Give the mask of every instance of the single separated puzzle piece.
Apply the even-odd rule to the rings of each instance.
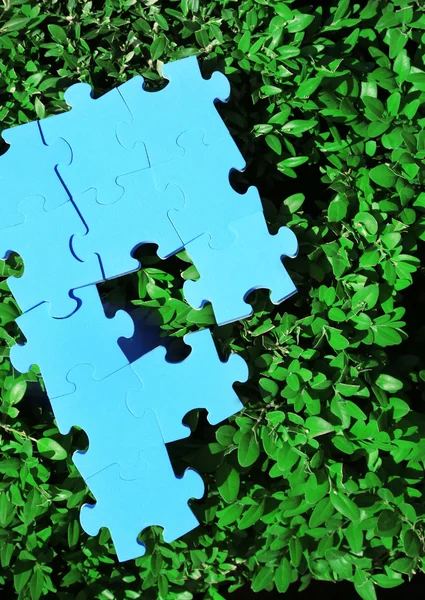
[[[134,325],[130,316],[123,311],[118,311],[112,319],[106,318],[96,285],[78,289],[78,297],[81,301],[80,307],[70,316],[62,319],[51,318],[48,303],[44,302],[17,318],[16,322],[28,340],[25,345],[13,345],[10,351],[10,358],[13,366],[20,372],[26,372],[35,364],[39,365],[49,397],[53,398],[71,393],[75,388],[67,379],[67,375],[72,368],[79,364],[87,363],[94,365],[96,378],[101,379],[129,364],[126,358],[116,342],[121,337],[131,337],[134,332]]]
[[[243,406],[233,388],[235,381],[245,382],[248,377],[248,368],[244,360],[237,354],[232,354],[227,362],[222,362],[219,357],[210,331],[207,329],[188,334],[184,338],[185,342],[192,347],[192,353],[180,363],[170,363],[165,360],[166,351],[164,347],[159,347],[146,354],[130,365],[143,384],[143,389],[130,391],[127,395],[127,405],[134,415],[142,417],[146,410],[151,409],[155,412],[165,444],[189,436],[191,429],[182,423],[183,417],[190,411],[197,408],[207,408],[209,422],[214,425],[226,419],[240,410]]]
[[[129,365],[100,380],[94,379],[94,365],[82,364],[69,371],[67,379],[75,385],[75,392],[51,400],[52,408],[61,434],[67,434],[74,425],[84,430],[88,437],[89,447],[86,452],[76,451],[73,456],[74,463],[85,480],[114,463],[121,465],[121,478],[126,479],[141,477],[143,466],[138,454],[144,449],[163,445],[164,441],[151,430],[149,419],[137,418],[128,410],[126,403],[127,390],[143,387],[136,374]]]
[[[186,281],[183,288],[186,299],[193,308],[201,309],[207,301],[211,302],[217,323],[221,325],[249,317],[253,312],[252,307],[243,301],[252,290],[264,288],[271,290],[270,299],[274,304],[278,304],[296,292],[296,288],[281,261],[282,256],[296,257],[298,247],[296,236],[288,227],[281,227],[276,235],[270,235],[262,212],[238,219],[228,225],[237,235],[235,242],[224,250],[217,250],[210,247],[208,234],[201,236],[189,243],[186,248],[200,275],[200,279],[196,281]]]
[[[120,465],[114,464],[86,480],[87,484],[98,502],[94,505],[84,505],[81,510],[80,517],[82,528],[90,535],[97,535],[101,527],[107,527],[110,531],[119,560],[124,561],[142,556],[145,552],[144,545],[137,541],[138,534],[147,527],[156,525],[164,528],[164,541],[171,542],[195,528],[199,523],[187,503],[190,498],[201,498],[204,492],[204,485],[200,476],[195,471],[188,469],[180,479],[176,477],[172,468],[165,444],[159,444],[140,452],[140,459],[144,464],[145,470],[138,479],[124,480],[120,477]],[[146,412],[145,417],[149,429],[160,441],[161,433],[152,410]]]
[[[74,201],[88,227],[87,235],[75,235],[72,240],[73,251],[77,257],[84,261],[93,259],[95,253],[99,256],[105,280],[138,270],[141,264],[130,255],[139,245],[146,243],[154,243],[158,245],[158,255],[163,259],[182,249],[183,244],[167,214],[168,207],[156,188],[152,178],[150,169],[145,169],[117,178],[118,184],[124,188],[124,194],[118,201],[108,204],[98,204],[96,190],[92,189],[79,196],[74,196]],[[183,194],[176,191],[174,206],[183,206],[184,202]]]
[[[154,165],[182,155],[182,150],[176,144],[177,137],[184,131],[193,128],[202,129],[205,133],[207,143],[211,143],[221,138],[230,135],[214,104],[216,100],[226,102],[230,94],[230,85],[224,74],[215,71],[209,79],[203,79],[196,57],[188,57],[162,66],[162,72],[165,78],[169,80],[169,84],[160,91],[149,92],[144,90],[144,79],[140,75],[119,86],[118,90],[128,107],[134,119],[130,122],[120,123],[117,129],[117,137],[125,148],[134,148],[135,153],[140,153],[142,162],[145,145],[148,155],[150,164]],[[143,142],[139,147],[136,142]]]
[[[51,147],[44,144],[38,122],[33,122],[4,130],[1,135],[10,147],[0,158],[0,192],[1,196],[0,211],[0,229],[14,226],[24,221],[24,217],[17,207],[22,199],[28,196],[40,195],[46,198],[45,210],[52,210],[69,201],[69,196],[56,171],[57,163],[69,164],[72,156],[69,145],[63,139]]]
[[[245,194],[240,194],[233,189],[229,180],[231,170],[243,170],[246,165],[244,158],[230,136],[214,144],[208,146],[203,143],[203,131],[192,129],[181,134],[177,140],[177,144],[186,150],[184,156],[152,167],[153,176],[158,189],[167,191],[177,186],[183,191],[185,199],[183,209],[169,210],[169,216],[182,240],[185,245],[206,232],[210,234],[210,245],[215,248],[223,248],[234,242],[235,234],[227,227],[230,222],[245,216],[262,211],[262,205],[258,190],[254,187],[250,187]]]
[[[99,264],[95,256],[85,263],[78,260],[71,251],[70,246],[72,235],[79,232],[83,235],[87,229],[70,200],[53,210],[45,211],[46,199],[40,196],[29,196],[21,201],[18,206],[25,218],[24,222],[15,226],[0,230],[0,258],[5,258],[15,250],[24,260],[24,273],[20,278],[9,277],[7,283],[21,310],[25,312],[45,301],[50,303],[50,314],[57,318],[69,316],[77,307],[77,301],[68,295],[71,290],[101,281],[103,277]]]
[[[60,164],[58,170],[67,188],[72,196],[82,193],[92,187],[98,189],[98,202],[109,202],[117,200],[122,193],[122,189],[116,185],[116,178],[120,175],[149,167],[146,151],[142,160],[140,151],[137,157],[119,143],[116,137],[116,128],[119,121],[131,120],[131,115],[118,90],[114,89],[97,99],[93,99],[91,87],[84,83],[78,83],[71,86],[65,93],[65,101],[73,108],[69,111],[39,121],[45,142],[49,145],[62,138],[68,143],[72,150],[72,160],[69,166]]]

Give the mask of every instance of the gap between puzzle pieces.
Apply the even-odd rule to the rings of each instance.
[[[297,292],[296,288],[281,261],[282,257],[295,257],[299,248],[295,234],[288,227],[281,227],[276,235],[270,235],[262,212],[243,217],[229,224],[229,228],[235,232],[236,240],[232,245],[222,250],[213,249],[209,244],[209,235],[202,235],[186,245],[186,249],[201,277],[196,281],[186,281],[183,287],[185,298],[194,309],[201,309],[207,302],[211,302],[217,323],[221,325],[246,318],[253,314],[253,308],[245,302],[245,298],[254,290],[263,288],[271,290],[270,299],[276,305]]]
[[[77,366],[69,371],[67,380],[74,385],[75,391],[69,395],[50,399],[59,429],[65,435],[74,425],[82,428],[88,436],[89,446],[87,451],[75,453],[73,459],[82,476],[87,479],[111,464],[120,464],[123,479],[135,479],[141,475],[140,452],[155,445],[159,440],[151,437],[146,425],[145,414],[151,410],[155,413],[161,433],[161,443],[168,443],[190,436],[190,429],[183,424],[183,418],[193,409],[207,409],[209,423],[215,425],[239,411],[243,406],[233,388],[235,381],[244,382],[248,379],[248,367],[240,355],[232,354],[227,362],[221,362],[210,332],[208,329],[185,335],[185,342],[193,348],[188,357],[179,363],[170,363],[165,360],[165,347],[159,347],[143,356],[133,363],[100,380],[95,378],[93,365],[86,364]]]

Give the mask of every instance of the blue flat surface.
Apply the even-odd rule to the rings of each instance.
[[[139,262],[130,255],[140,244],[153,243],[158,245],[158,255],[163,259],[181,250],[183,245],[167,214],[167,206],[163,198],[155,188],[150,169],[145,169],[119,178],[118,182],[123,191],[122,196],[115,203],[103,204],[98,203],[96,190],[92,189],[83,194],[73,198],[88,228],[88,235],[77,235],[73,237],[72,244],[73,251],[82,261],[92,260],[95,254],[99,255],[105,279],[113,278],[137,270],[140,266]],[[175,205],[183,205],[183,196],[176,194]]]
[[[0,189],[1,193],[0,212],[0,229],[16,225],[23,222],[24,217],[18,210],[19,203],[27,196],[43,196],[46,200],[46,210],[52,210],[69,200],[69,195],[63,186],[55,168],[59,163],[68,164],[71,160],[72,155],[71,150],[64,140],[59,140],[51,148],[43,143],[38,122],[33,122],[8,129],[2,132],[2,138],[11,146],[0,158]]]
[[[214,105],[215,100],[227,101],[230,93],[230,85],[223,73],[215,72],[209,80],[202,77],[196,57],[189,57],[162,66],[163,76],[170,81],[161,91],[150,92],[144,91],[144,81],[142,77],[136,77],[119,86],[118,90],[127,105],[132,116],[131,120],[123,119],[124,123],[118,124],[117,137],[124,146],[140,152],[142,161],[145,146],[151,166],[164,162],[182,155],[182,149],[175,144],[178,137],[182,132],[192,128],[202,129],[205,133],[207,144],[220,140],[222,136],[229,136],[229,132]]]
[[[50,314],[55,317],[66,317],[77,309],[77,301],[69,296],[71,290],[101,281],[103,277],[97,256],[93,256],[85,263],[80,262],[71,251],[70,244],[72,235],[78,232],[85,233],[86,228],[70,200],[53,210],[45,211],[46,199],[40,196],[32,197],[28,196],[18,206],[25,219],[23,223],[6,229],[0,229],[0,257],[5,258],[13,251],[18,253],[24,261],[24,273],[20,278],[10,277],[7,282],[21,310],[25,312],[45,301],[50,303]]]
[[[40,124],[45,142],[49,145],[60,139],[66,140],[72,150],[72,161],[68,166],[61,163],[58,169],[66,187],[72,196],[80,194],[93,187],[98,190],[98,202],[110,202],[118,199],[122,192],[115,179],[120,175],[140,169],[148,168],[149,164],[146,152],[143,161],[140,150],[137,156],[119,143],[116,136],[116,130],[118,122],[132,119],[131,115],[118,90],[114,89],[97,99],[92,99],[90,85],[83,83],[76,83],[65,92],[65,100],[72,108],[71,110],[42,120]]]
[[[262,212],[239,219],[229,224],[229,228],[237,235],[233,244],[223,250],[212,249],[209,243],[210,239],[208,235],[204,235],[190,242],[185,248],[199,271],[200,279],[196,281],[186,281],[183,288],[186,299],[193,308],[200,309],[207,302],[211,302],[217,323],[220,325],[249,317],[254,310],[244,300],[251,291],[263,288],[271,290],[270,298],[273,303],[278,304],[295,293],[296,289],[281,260],[285,256],[293,257],[297,254],[298,246],[295,234],[288,228],[282,227],[276,235],[270,235]]]
[[[170,363],[165,360],[165,347],[156,348],[130,365],[144,385],[140,390],[131,390],[127,395],[127,404],[132,414],[141,417],[147,409],[154,409],[165,443],[190,436],[190,429],[182,423],[183,417],[190,411],[197,408],[205,408],[208,412],[208,420],[213,426],[239,411],[243,406],[233,388],[235,381],[247,381],[248,369],[244,360],[236,354],[231,355],[227,362],[221,362],[209,329],[185,335],[185,342],[193,348],[191,354],[180,363]]]
[[[133,323],[129,315],[123,311],[118,311],[112,319],[106,317],[95,285],[78,290],[78,297],[81,301],[79,308],[69,317],[62,319],[51,318],[48,303],[43,303],[18,317],[16,321],[27,339],[26,345],[14,345],[10,351],[11,362],[18,371],[26,372],[35,364],[39,365],[49,397],[53,398],[73,392],[75,386],[66,379],[69,371],[79,364],[87,363],[93,365],[96,378],[101,379],[127,365],[128,361],[116,342],[121,337],[131,337],[134,330]]]
[[[94,366],[86,364],[75,367],[68,374],[68,379],[76,388],[73,393],[53,399],[51,403],[59,429],[63,434],[67,434],[73,425],[82,428],[88,436],[89,446],[86,452],[77,451],[72,458],[81,474],[86,480],[108,466],[117,463],[121,468],[120,476],[124,479],[136,479],[142,474],[142,465],[138,455],[144,448],[153,448],[159,444],[163,444],[162,438],[158,438],[149,427],[146,419],[138,418],[127,409],[126,396],[128,390],[141,388],[142,384],[129,365],[100,380],[94,378]]]
[[[177,140],[177,144],[185,150],[183,157],[151,167],[157,188],[167,191],[167,185],[173,190],[175,186],[182,190],[184,197],[184,204],[181,210],[170,209],[169,216],[185,245],[204,233],[210,233],[210,245],[216,248],[223,248],[233,243],[236,236],[228,227],[229,223],[245,216],[262,211],[262,203],[256,188],[251,186],[245,194],[239,194],[232,187],[229,180],[230,172],[235,169],[242,171],[245,167],[245,162],[236,145],[229,134],[218,143],[205,145],[202,131],[194,129],[182,133]]]
[[[112,465],[88,479],[87,484],[97,501],[96,505],[84,505],[81,510],[81,526],[90,535],[97,535],[101,527],[107,527],[110,531],[119,560],[123,561],[135,558],[144,554],[144,546],[137,541],[138,534],[147,527],[155,525],[164,527],[164,541],[171,542],[190,531],[199,524],[187,503],[190,498],[201,498],[204,492],[204,487],[201,477],[189,468],[181,478],[177,478],[173,471],[165,445],[161,442],[162,436],[153,411],[148,411],[144,414],[145,426],[152,436],[159,442],[141,451],[139,455],[141,476],[136,479],[126,480],[120,476],[120,466],[116,464]]]

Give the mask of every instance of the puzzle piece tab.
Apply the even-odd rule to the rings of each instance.
[[[231,144],[226,139],[219,143],[208,146],[203,143],[203,131],[192,129],[181,134],[177,140],[177,144],[186,150],[183,157],[153,166],[152,171],[157,187],[164,191],[169,184],[177,185],[184,193],[185,202],[182,210],[170,210],[169,216],[185,245],[204,233],[210,234],[210,245],[215,248],[224,248],[232,243],[236,236],[227,226],[233,220],[262,211],[262,204],[257,188],[251,186],[245,194],[239,194],[230,186],[229,175],[232,170],[243,170],[246,164],[239,150],[230,137]]]
[[[166,443],[187,437],[190,433],[190,429],[182,423],[183,417],[190,411],[197,408],[207,408],[209,421],[213,426],[239,411],[243,406],[233,388],[235,381],[245,382],[248,376],[248,369],[244,360],[238,355],[232,354],[226,363],[219,359],[210,331],[207,329],[185,335],[185,342],[192,347],[192,353],[180,363],[170,363],[165,360],[165,347],[156,348],[130,365],[144,385],[141,390],[130,391],[127,395],[127,404],[133,415],[142,416],[148,408],[154,410],[164,439]]]
[[[182,155],[182,150],[175,143],[181,133],[192,128],[202,129],[205,133],[207,143],[211,143],[225,137],[232,139],[214,104],[216,100],[226,102],[230,94],[230,86],[226,77],[220,72],[213,73],[210,79],[203,79],[196,57],[188,57],[162,66],[163,76],[169,80],[169,84],[160,91],[148,92],[144,90],[144,81],[142,77],[136,77],[121,85],[118,89],[133,117],[132,121],[118,125],[117,134],[119,140],[126,148],[133,148],[136,154],[140,152],[143,161],[144,145],[147,150],[150,164],[155,165]],[[142,142],[141,147],[136,144]]]
[[[158,256],[165,258],[181,250],[183,245],[167,214],[168,207],[155,187],[149,168],[121,177],[117,181],[124,190],[122,197],[116,202],[109,204],[98,204],[96,197],[96,190],[92,189],[82,195],[73,198],[89,229],[87,235],[75,236],[72,241],[72,248],[77,257],[85,261],[93,258],[95,253],[99,256],[105,279],[116,277],[137,270],[140,266],[139,262],[130,255],[136,247],[145,243],[154,243],[158,245]],[[176,190],[174,206],[184,205],[183,195]]]
[[[90,535],[96,536],[102,526],[109,528],[119,560],[124,561],[144,555],[144,546],[137,541],[138,534],[147,527],[155,525],[164,527],[164,540],[169,543],[189,532],[199,524],[187,503],[190,498],[201,498],[204,492],[204,486],[201,478],[195,471],[188,469],[181,478],[175,477],[165,445],[152,447],[140,452],[140,460],[143,461],[144,471],[138,479],[125,480],[120,477],[120,466],[115,464],[89,478],[86,482],[98,502],[94,505],[84,505],[81,510],[80,518],[83,529]],[[145,415],[147,426],[159,439],[161,435],[153,411],[148,411]]]
[[[57,163],[69,164],[71,160],[71,150],[64,140],[60,140],[50,148],[44,144],[38,122],[33,122],[4,130],[1,135],[10,147],[0,158],[0,188],[1,192],[0,215],[0,229],[14,226],[24,221],[24,217],[17,207],[24,197],[37,195],[42,196],[46,199],[45,210],[52,210],[69,201],[69,197],[56,171]]]
[[[199,281],[186,281],[183,288],[186,299],[193,308],[201,309],[208,300],[212,305],[217,323],[221,325],[249,317],[252,313],[252,307],[243,301],[252,290],[264,288],[271,290],[270,299],[276,305],[295,293],[296,288],[281,261],[284,256],[294,257],[297,253],[298,246],[295,234],[286,227],[282,227],[276,235],[270,235],[263,213],[257,213],[230,223],[229,227],[237,236],[235,242],[224,250],[217,250],[210,247],[208,234],[191,241],[185,248],[199,271],[200,277]]]
[[[10,277],[7,281],[9,287],[22,311],[27,311],[43,302],[50,302],[50,315],[60,318],[70,315],[77,307],[77,301],[69,296],[69,292],[74,289],[98,282],[102,280],[102,274],[98,260],[94,255],[85,264],[78,260],[70,250],[71,235],[78,233],[85,234],[86,228],[70,200],[53,210],[45,211],[46,199],[39,196],[31,196],[22,200],[18,206],[25,219],[23,223],[0,231],[0,258],[6,258],[13,251],[17,252],[24,260],[24,273],[20,278]]]
[[[73,425],[82,428],[88,436],[89,447],[86,452],[77,451],[73,456],[73,461],[85,480],[114,463],[118,463],[122,469],[120,474],[123,479],[133,479],[141,476],[143,465],[138,453],[147,448],[154,448],[164,443],[162,436],[156,435],[156,428],[151,428],[149,419],[135,417],[128,409],[126,403],[126,395],[128,390],[142,387],[141,383],[130,365],[118,370],[102,380],[97,380],[93,377],[94,369],[93,365],[84,364],[76,367],[70,371],[67,378],[76,388],[73,393],[53,399],[51,403],[59,429],[63,434],[67,434]]]
[[[118,311],[112,319],[106,318],[96,286],[89,286],[78,290],[78,298],[82,301],[77,310],[69,317],[62,319],[52,318],[49,311],[50,305],[45,302],[18,317],[16,321],[27,339],[26,345],[13,345],[10,351],[10,358],[13,365],[19,372],[26,372],[35,364],[39,365],[50,398],[72,393],[74,387],[67,379],[67,375],[72,368],[80,364],[87,363],[95,366],[94,377],[101,379],[120,369],[129,363],[116,342],[121,337],[131,337],[135,331],[131,317],[123,311]]]
[[[66,140],[72,150],[72,160],[69,166],[60,164],[58,170],[67,188],[72,196],[78,195],[93,187],[98,190],[98,201],[103,203],[115,201],[121,196],[122,190],[116,183],[116,177],[140,169],[148,168],[149,164],[146,151],[143,160],[139,145],[138,157],[119,143],[116,137],[116,127],[119,122],[131,119],[131,115],[118,90],[114,89],[97,99],[92,98],[92,91],[89,85],[84,83],[76,83],[65,92],[65,99],[68,105],[72,106],[72,110],[41,120],[40,124],[45,142],[49,145],[60,139]]]

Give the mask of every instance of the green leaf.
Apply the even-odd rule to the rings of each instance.
[[[260,450],[258,441],[255,432],[251,430],[243,434],[239,442],[238,449],[238,461],[240,465],[244,467],[248,467],[252,465],[258,458],[260,454]]]
[[[270,134],[266,136],[265,140],[268,145],[276,154],[280,155],[282,152],[282,147],[281,143],[279,139],[276,135],[272,134]]]
[[[294,18],[289,21],[287,25],[286,30],[290,33],[295,33],[300,32],[304,30],[312,23],[314,19],[314,15],[299,13],[297,14],[295,14]]]
[[[331,492],[330,495],[330,500],[334,508],[340,513],[344,516],[352,521],[358,521],[360,518],[360,511],[356,504],[349,498],[341,492]]]
[[[68,41],[68,37],[64,29],[60,26],[56,24],[48,24],[48,29],[52,38],[56,41],[60,43],[67,43]]]
[[[377,600],[376,592],[374,586],[372,579],[367,579],[363,572],[360,569],[356,568],[354,579],[354,585],[356,590],[360,597],[364,600]]]
[[[262,590],[267,588],[270,584],[273,575],[273,571],[271,567],[267,566],[263,566],[255,575],[251,585],[253,592],[259,592]]]
[[[382,389],[391,393],[395,393],[403,388],[403,383],[399,380],[391,375],[385,374],[380,374],[375,383]]]
[[[417,534],[414,530],[410,529],[404,533],[403,541],[403,545],[406,555],[410,557],[414,557],[419,556],[422,548],[422,544]]]
[[[339,196],[333,200],[329,205],[328,210],[328,218],[330,222],[339,222],[345,218],[347,213],[348,205],[348,201],[344,198]]]
[[[374,182],[383,187],[390,188],[394,186],[397,180],[397,176],[391,169],[387,164],[381,164],[371,169],[370,173],[370,177]]]
[[[328,433],[334,431],[334,427],[327,421],[320,417],[315,416],[313,417],[308,417],[305,422],[305,426],[308,431],[309,437],[317,437]]]
[[[284,556],[281,561],[274,574],[273,579],[275,583],[277,591],[283,595],[288,589],[291,582],[292,575],[292,571],[291,566],[289,560]]]
[[[225,461],[218,467],[216,474],[216,481],[219,492],[224,501],[228,503],[232,503],[237,499],[240,485],[240,478],[239,473],[229,462]]]
[[[387,537],[392,537],[398,533],[400,529],[400,524],[399,520],[394,512],[390,510],[383,510],[379,516],[377,524],[377,532],[381,535]]]
[[[151,45],[150,50],[151,54],[151,58],[153,61],[157,60],[163,55],[166,45],[166,38],[163,36],[159,36],[161,37],[156,38]]]
[[[44,581],[44,577],[43,573],[38,566],[36,566],[32,575],[29,583],[29,587],[31,598],[31,600],[38,600],[41,596],[43,589]]]
[[[291,214],[294,213],[301,207],[305,200],[305,198],[304,194],[298,193],[290,196],[286,198],[283,202],[283,203],[288,209]]]
[[[37,446],[39,453],[51,460],[64,460],[67,456],[67,451],[55,440],[50,438],[44,437],[37,440]]]

